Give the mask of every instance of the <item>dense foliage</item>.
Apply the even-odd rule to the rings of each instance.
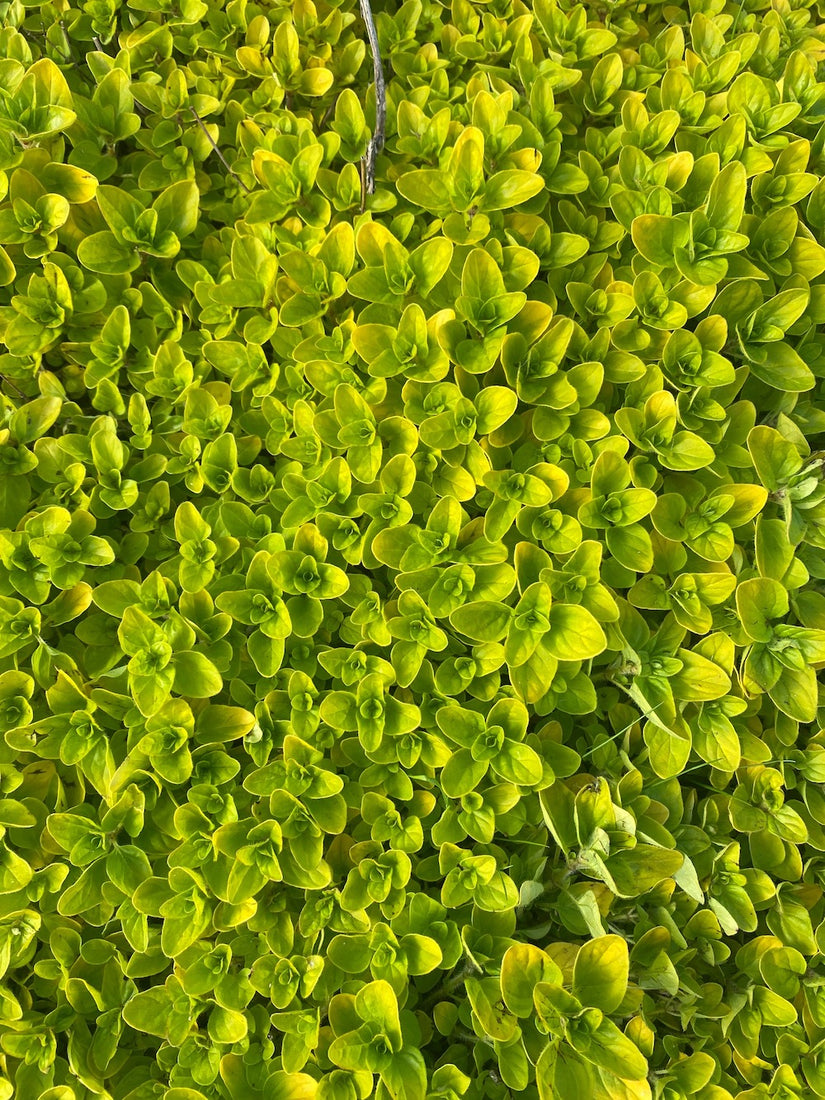
[[[825,9],[817,0],[637,2],[375,0],[387,86],[386,136],[372,189],[364,161],[377,110],[372,58],[356,0],[15,0],[0,3],[0,892],[0,1100],[497,1100],[516,1094],[540,1100],[787,1100],[825,1095],[825,722],[815,670],[825,664],[825,346]]]

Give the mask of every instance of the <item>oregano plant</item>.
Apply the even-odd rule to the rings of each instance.
[[[0,1100],[805,1100],[825,1095],[825,374],[825,3],[821,0],[404,0],[0,0]]]

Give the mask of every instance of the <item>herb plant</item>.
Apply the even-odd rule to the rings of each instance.
[[[269,0],[0,0],[0,1100],[789,1100],[825,1096],[825,705],[816,674],[825,664],[825,7],[822,0],[485,0]]]

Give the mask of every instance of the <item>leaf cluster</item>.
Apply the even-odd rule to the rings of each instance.
[[[507,1100],[786,1100],[825,1097],[825,656],[825,9],[821,0],[606,0],[411,0],[373,5],[386,78],[385,139],[370,192],[362,173],[379,106],[356,0],[6,0],[0,9],[0,1100]]]

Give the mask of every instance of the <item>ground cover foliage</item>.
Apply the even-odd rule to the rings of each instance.
[[[825,15],[821,3],[705,0],[682,4],[376,0],[375,19],[386,79],[385,143],[375,136],[375,180],[365,159],[377,116],[373,61],[357,4],[180,0],[0,3],[0,727],[0,1098],[26,1100],[498,1100],[515,1094],[545,1100],[769,1100],[825,1096],[825,743],[816,669],[825,663],[825,490],[823,486],[825,266]]]

